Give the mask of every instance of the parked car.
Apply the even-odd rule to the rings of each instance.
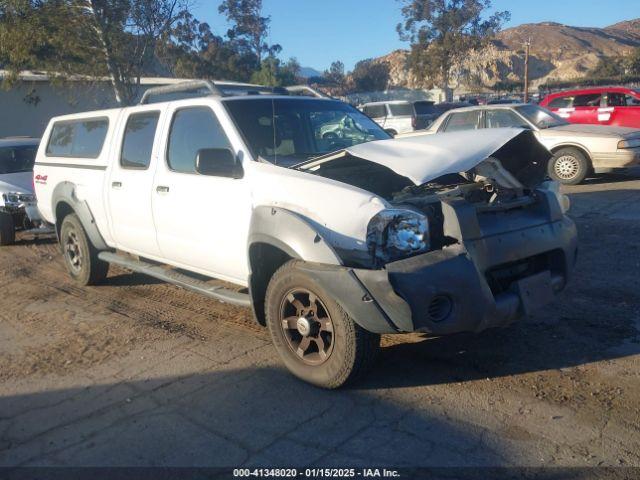
[[[579,184],[589,173],[603,173],[640,164],[640,130],[622,127],[570,124],[559,116],[537,105],[524,104],[512,105],[489,105],[452,110],[443,115],[425,132],[427,134],[489,128],[523,128],[532,130],[540,141],[544,145],[554,154],[548,164],[548,173],[551,178],[565,184]]]
[[[544,98],[540,105],[554,112],[571,123],[607,125],[640,128],[640,91],[623,87],[598,87],[594,88],[567,91],[551,94]]]
[[[381,334],[418,331],[444,335],[505,325],[551,300],[568,282],[576,256],[576,227],[565,214],[569,204],[554,182],[543,182],[548,153],[529,131],[503,130],[458,133],[431,137],[395,139],[355,108],[336,100],[284,95],[224,96],[212,82],[198,82],[182,85],[185,92],[206,87],[210,95],[154,104],[153,99],[166,91],[165,86],[147,91],[139,106],[52,118],[38,152],[35,169],[39,207],[45,219],[55,224],[69,274],[80,286],[104,281],[110,262],[164,280],[225,302],[250,307],[259,323],[267,326],[274,344],[286,367],[301,379],[326,388],[336,388],[361,376],[371,366]],[[369,135],[326,140],[320,132],[340,115],[349,117]],[[228,281],[227,289],[204,282],[202,276]]]
[[[413,102],[405,101],[386,101],[382,102],[372,102],[363,105],[359,108],[392,136],[400,135],[406,133],[427,128],[431,123],[443,113],[450,109],[469,105],[469,103],[463,102],[448,102],[436,104],[434,101],[417,101]]]
[[[37,208],[34,194],[33,179],[33,168],[39,140],[32,138],[15,137],[11,138],[0,139],[0,247],[15,243],[15,233],[17,229],[28,230],[38,226],[41,221]]]
[[[381,102],[372,102],[362,105],[360,109],[368,116],[384,129],[387,133],[393,136],[404,133],[414,131],[415,115],[416,115],[413,103],[408,101],[385,101]]]
[[[487,105],[518,104],[522,103],[522,100],[518,99],[510,98],[499,98],[497,99],[493,99],[486,102]]]
[[[462,101],[458,102],[442,102],[436,104],[432,102],[415,102],[414,107],[416,111],[415,124],[415,130],[422,130],[427,128],[442,114],[452,109],[465,107],[473,104],[469,102]]]

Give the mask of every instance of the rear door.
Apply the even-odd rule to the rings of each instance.
[[[586,124],[607,124],[605,120],[601,120],[601,118],[606,118],[600,116],[603,103],[601,93],[592,93],[588,94],[584,94],[576,95],[573,101],[573,110],[568,119],[571,123]]]
[[[151,204],[153,181],[159,153],[158,145],[159,127],[164,107],[152,106],[126,111],[117,131],[117,147],[112,153],[111,168],[107,185],[107,193],[111,230],[117,247],[128,252],[151,257],[160,255],[152,212]]]
[[[198,174],[196,170],[196,158],[199,150],[217,148],[229,148],[238,153],[240,145],[233,146],[221,123],[229,121],[221,106],[192,101],[188,106],[172,104],[167,113],[168,132],[164,136],[164,145],[152,190],[153,215],[155,220],[158,241],[162,255],[168,262],[197,272],[242,284],[246,283],[248,275],[247,248],[246,242],[251,214],[251,201],[249,185],[246,178],[236,179]]]

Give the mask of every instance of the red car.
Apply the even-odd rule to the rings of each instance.
[[[610,125],[640,128],[640,91],[623,87],[598,87],[594,88],[560,92],[548,95],[539,105],[542,106],[562,117],[571,123]]]

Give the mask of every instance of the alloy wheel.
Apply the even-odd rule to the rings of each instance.
[[[83,258],[82,252],[77,234],[74,230],[69,230],[66,236],[64,244],[65,256],[69,265],[72,269],[76,273],[80,272],[82,268]]]
[[[288,292],[281,302],[279,322],[289,348],[305,363],[311,365],[319,365],[327,361],[333,350],[334,342],[334,328],[333,323],[326,307],[320,299],[313,292],[299,287]]]

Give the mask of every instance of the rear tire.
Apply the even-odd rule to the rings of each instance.
[[[4,212],[0,212],[0,246],[4,246],[11,245],[15,243],[15,227],[13,217],[10,213]]]
[[[393,137],[396,137],[398,135],[397,131],[396,131],[392,129],[387,129],[384,131]]]
[[[299,267],[300,262],[292,259],[275,272],[267,288],[265,303],[267,325],[274,345],[285,366],[298,378],[322,388],[334,389],[355,381],[361,378],[370,370],[379,347],[380,335],[366,331],[361,327],[325,292],[323,288]]]
[[[551,178],[563,184],[570,185],[576,185],[584,181],[590,169],[590,165],[589,161],[582,152],[574,148],[568,147],[556,151],[554,155],[550,160],[548,166],[548,173]]]
[[[81,286],[92,285],[98,284],[106,278],[109,267],[109,263],[103,261],[98,258],[98,250],[93,246],[88,238],[80,220],[75,214],[69,214],[63,219],[60,231],[60,244],[68,272],[74,281]]]

